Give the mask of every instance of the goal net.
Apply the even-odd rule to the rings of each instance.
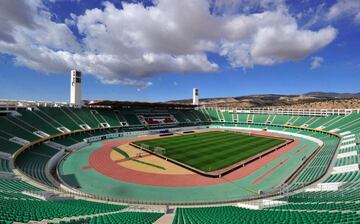
[[[161,155],[165,155],[166,153],[166,149],[161,147],[155,147],[153,151],[155,151],[153,152]]]

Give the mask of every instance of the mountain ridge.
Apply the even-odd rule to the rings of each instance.
[[[301,106],[304,108],[310,107],[323,108],[333,108],[337,106],[340,108],[360,108],[360,93],[348,93],[326,92],[319,92],[310,92],[302,94],[260,94],[232,97],[203,98],[200,98],[200,105],[213,106],[222,106],[247,108],[264,107],[289,107],[293,106],[298,108]],[[173,103],[188,104],[192,102],[192,99],[185,99],[181,100],[177,100],[167,101],[169,103]]]

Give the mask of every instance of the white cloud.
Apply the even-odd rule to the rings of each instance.
[[[177,86],[178,84],[175,80],[173,83],[174,86]]]
[[[299,60],[331,43],[336,36],[336,30],[330,26],[317,31],[303,30],[298,27],[295,19],[288,15],[287,10],[281,9],[280,10],[255,14],[248,16],[237,16],[227,22],[225,29],[230,38],[222,43],[221,54],[228,57],[230,62],[233,67],[252,67],[255,65],[270,65],[290,60]]]
[[[123,3],[123,9],[119,9],[109,2],[104,3],[104,9],[89,9],[82,15],[71,14],[69,18],[63,23],[52,21],[50,12],[38,1],[34,1],[23,3],[23,10],[18,11],[6,26],[10,26],[14,28],[0,34],[0,52],[13,55],[17,64],[48,73],[58,72],[64,73],[74,68],[95,76],[104,83],[129,85],[141,88],[151,85],[147,78],[163,73],[213,72],[218,70],[218,65],[206,56],[210,52],[226,57],[232,67],[237,68],[241,67],[245,68],[257,65],[270,65],[287,61],[301,59],[331,43],[336,36],[336,29],[328,27],[313,31],[299,28],[296,19],[291,16],[284,5],[283,1],[256,1],[254,7],[260,7],[265,10],[261,13],[245,14],[211,14],[210,8],[215,7],[205,0],[184,0],[180,1],[172,0],[156,0],[154,6],[146,7],[139,3]],[[80,37],[74,35],[69,26],[78,30]],[[220,11],[220,1],[213,1],[211,4],[217,4]],[[22,18],[27,13],[31,16],[27,19]],[[0,6],[0,18],[4,9]],[[8,0],[7,3],[16,2]]]
[[[32,16],[32,11],[33,13],[34,8],[32,4],[27,4],[22,1],[8,1],[0,1],[0,22],[1,20],[0,27],[0,41],[4,41],[10,43],[16,42],[13,36],[17,28],[25,27],[32,28],[35,26],[35,22]]]
[[[316,56],[311,58],[310,69],[313,70],[321,67],[321,66],[324,61],[325,60],[321,57]]]
[[[348,16],[353,17],[355,22],[360,23],[360,1],[358,0],[338,0],[330,9],[327,15],[327,17],[329,20],[333,20],[344,16]]]

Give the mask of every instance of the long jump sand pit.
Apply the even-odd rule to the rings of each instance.
[[[120,150],[129,155],[129,158],[124,157],[124,155],[114,150],[110,153],[110,158],[116,163],[120,166],[125,168],[142,172],[157,174],[166,174],[171,175],[178,174],[176,175],[192,174],[192,172],[184,168],[158,157],[154,155],[143,151],[132,146],[128,144],[121,145],[117,147]]]
[[[132,139],[104,142],[101,147],[95,150],[89,157],[89,167],[106,176],[116,179],[137,184],[153,186],[176,187],[194,187],[221,184],[231,181],[237,180],[244,178],[262,168],[267,164],[284,154],[290,151],[301,143],[296,140],[280,149],[250,163],[227,175],[226,178],[210,178],[199,175],[156,156],[147,154],[140,150],[130,146],[129,143],[140,140],[159,138],[166,138],[156,135],[139,137]],[[269,172],[256,181],[256,183],[261,182],[267,175],[275,170],[279,166],[286,164],[289,160],[285,160],[275,168],[269,167]],[[119,149],[123,152],[120,153],[115,149]],[[255,134],[265,134],[263,132]],[[272,134],[265,133],[267,136]]]

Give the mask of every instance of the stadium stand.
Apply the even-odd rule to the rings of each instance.
[[[22,121],[22,122],[27,124],[50,135],[53,135],[61,133],[60,131],[56,129],[56,124],[54,124],[48,121],[41,115],[39,111],[33,111],[22,108],[17,111],[21,114],[18,116],[14,116],[15,119]]]
[[[137,109],[83,108],[79,109],[64,107],[36,107],[29,108],[18,107],[15,113],[5,115],[0,117],[0,152],[13,155],[26,143],[21,140],[31,142],[46,139],[61,145],[65,148],[84,142],[85,138],[118,132],[124,132],[132,130],[148,130],[140,121],[138,116],[146,114],[152,115],[145,121],[150,125],[156,117],[163,117],[163,122],[155,123],[160,126],[170,124],[178,127],[185,126],[189,123],[229,127],[240,127],[270,129],[302,134],[314,137],[321,140],[324,144],[314,155],[289,186],[288,191],[300,189],[325,177],[323,183],[344,183],[338,190],[326,191],[303,192],[282,196],[278,199],[289,204],[258,210],[253,210],[231,206],[227,206],[192,208],[177,208],[173,223],[240,223],[270,223],[269,217],[277,223],[359,223],[360,197],[360,176],[359,171],[342,172],[324,176],[332,166],[336,167],[359,164],[358,154],[334,159],[335,154],[354,152],[359,152],[359,148],[356,144],[360,125],[360,115],[356,112],[349,114],[338,115],[332,114],[327,116],[266,113],[231,113],[231,111],[213,108],[187,109],[163,109],[155,110],[151,108]],[[23,194],[22,191],[43,191],[42,189],[17,178],[0,178],[0,223],[23,222],[46,220],[51,220],[55,218],[74,217],[85,215],[96,215],[83,219],[73,218],[68,222],[62,223],[75,223],[79,221],[85,221],[91,223],[152,223],[161,217],[163,213],[149,212],[119,211],[127,207],[123,205],[116,205],[73,199],[57,201],[45,201]],[[46,168],[48,161],[60,150],[43,143],[38,143],[15,156],[15,167],[38,183],[55,188],[53,181],[48,179]],[[0,173],[12,173],[9,159],[0,158]],[[67,131],[77,131],[89,129],[87,132],[72,133],[62,136],[55,136]],[[355,138],[344,143],[345,136],[353,134]],[[105,123],[109,125],[109,129],[89,130],[91,129],[104,128]],[[40,136],[38,132],[42,132],[50,136]],[[311,129],[303,129],[304,125]]]
[[[46,219],[77,216],[87,214],[92,214],[115,211],[125,208],[127,206],[113,205],[100,203],[81,200],[44,201],[21,193],[24,191],[30,191],[37,192],[42,190],[18,179],[0,179],[0,222],[8,223],[12,223],[13,221],[26,223],[30,221],[40,221]]]
[[[14,143],[8,140],[11,138],[11,137],[6,134],[2,134],[4,133],[0,131],[0,148],[1,152],[9,153],[12,154],[16,152],[21,146],[20,144]]]
[[[163,214],[164,213],[148,212],[128,212],[124,211],[126,212],[120,212],[112,214],[100,216],[97,216],[90,218],[76,220],[72,220],[68,222],[63,222],[63,224],[75,224],[80,222],[84,222],[92,224],[102,223],[117,224],[124,224],[128,223],[141,224],[149,224],[153,223],[160,218]]]
[[[102,118],[104,122],[108,123],[111,126],[120,126],[123,124],[120,122],[125,122],[125,120],[123,120],[119,119],[118,112],[104,108],[97,108],[96,110],[92,110],[90,111],[95,111],[98,113],[95,113],[99,120]]]
[[[130,110],[126,110],[128,111],[124,111],[122,114],[129,125],[142,125],[141,123],[134,112]]]
[[[343,213],[339,211],[335,212],[320,212],[303,209],[298,211],[288,210],[252,210],[230,206],[225,206],[221,207],[190,208],[178,208],[172,224],[195,223],[271,223],[355,223],[360,221],[360,215],[353,211],[354,212]]]
[[[205,109],[205,110],[209,116],[211,120],[215,122],[220,121],[219,112],[218,110],[212,109],[208,108],[210,109]]]
[[[326,182],[348,182],[359,181],[360,179],[360,172],[354,171],[353,172],[349,172],[333,174],[328,177],[325,181]]]
[[[10,162],[10,161],[6,159],[1,159],[0,157],[0,172],[12,172],[12,171],[9,164]]]
[[[57,128],[62,127],[64,127],[72,131],[80,129],[79,125],[77,124],[75,120],[73,120],[70,116],[66,114],[62,108],[48,107],[41,107],[39,109],[43,116],[41,116],[49,121],[47,122],[52,122]]]
[[[23,222],[27,223],[31,220],[33,221],[50,220],[55,218],[74,217],[72,216],[88,215],[106,212],[114,211],[125,208],[125,206],[120,206],[93,202],[81,200],[74,200],[52,201],[44,201],[33,199],[27,197],[9,198],[4,195],[0,195],[3,197],[0,203],[1,210],[0,215],[0,220],[9,221]]]
[[[19,137],[25,140],[32,141],[34,141],[41,138],[33,134],[33,132],[25,127],[23,127],[19,124],[18,123],[13,121],[10,116],[8,117],[0,117],[0,128],[4,134],[7,134],[8,136],[15,137]]]
[[[337,147],[338,141],[338,139],[331,137],[325,137],[323,140],[325,144],[324,145],[320,151],[303,171],[292,184],[290,188],[292,190],[302,187],[308,184],[313,182],[318,179],[325,174],[325,173],[334,154]]]
[[[53,156],[59,151],[48,146],[42,144],[38,145],[37,145],[30,149],[25,151],[18,156],[17,160],[17,164],[19,168],[27,174],[27,175],[40,182],[50,186],[54,186],[51,182],[46,176],[45,169],[46,171],[46,165],[49,159]]]

